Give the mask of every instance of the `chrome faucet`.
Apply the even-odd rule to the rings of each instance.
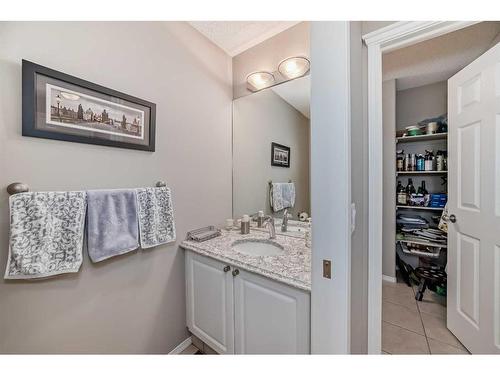
[[[276,238],[274,218],[271,216],[269,215],[264,218],[264,224],[265,228],[267,226],[269,230],[269,239],[274,239]]]
[[[281,232],[287,232],[288,220],[288,208],[285,208],[283,213],[283,217],[281,227]]]

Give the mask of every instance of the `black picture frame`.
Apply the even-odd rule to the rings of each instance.
[[[290,167],[290,162],[291,152],[290,147],[273,142],[271,144],[271,165],[274,166],[288,168]]]
[[[22,64],[22,135],[25,136],[57,140],[115,147],[154,152],[155,146],[156,104],[97,84],[49,68],[23,59]],[[68,133],[64,133],[64,125],[57,131],[37,127],[37,123],[42,124],[39,108],[41,104],[37,102],[37,76],[47,79],[55,80],[75,87],[82,88],[83,92],[94,92],[98,95],[115,99],[116,103],[107,100],[108,105],[117,107],[121,104],[115,104],[123,101],[142,109],[136,113],[143,113],[142,128],[134,122],[135,131],[140,133],[144,140],[135,140],[135,142],[143,142],[143,144],[126,142],[127,135],[119,135],[117,129],[116,133],[102,134],[90,128],[70,129],[68,124]],[[130,131],[125,115],[123,121],[123,126],[120,131],[124,133]],[[50,103],[45,103],[43,116],[47,113],[47,108],[52,109]],[[134,111],[132,106],[127,109]],[[104,124],[103,126],[111,127],[111,125]],[[59,104],[57,109],[59,118],[59,108]],[[52,125],[46,123],[47,128]],[[50,100],[45,96],[45,101]],[[114,126],[119,129],[119,124]],[[89,94],[85,96],[92,98]],[[63,124],[63,120],[59,121]],[[82,134],[74,134],[79,132]]]

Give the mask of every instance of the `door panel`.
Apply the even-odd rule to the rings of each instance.
[[[234,338],[233,283],[231,272],[224,272],[225,264],[203,256],[186,251],[186,272],[187,324],[190,331],[219,353],[224,354],[234,353]]]
[[[457,304],[460,312],[474,325],[478,326],[479,312],[479,249],[480,241],[476,239],[460,233],[458,233],[457,250],[458,265],[457,270],[458,300]]]
[[[458,200],[460,207],[464,209],[479,210],[480,208],[480,122],[476,122],[464,126],[458,129],[458,151],[457,155],[458,161]]]
[[[478,75],[473,78],[462,84],[458,89],[458,114],[461,114],[463,110],[472,105],[480,102],[480,97],[481,77],[482,76]]]
[[[467,348],[472,353],[500,353],[500,300],[499,291],[500,271],[498,247],[500,243],[500,52],[500,43],[492,48],[450,79],[448,83],[449,179],[448,183],[449,193],[448,207],[449,215],[456,215],[456,223],[448,222],[448,285],[447,326]]]
[[[310,354],[310,296],[308,292],[302,291],[248,272],[240,271],[239,275],[234,278],[235,318],[235,353],[240,354]]]

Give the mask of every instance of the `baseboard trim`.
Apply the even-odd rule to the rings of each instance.
[[[170,352],[167,354],[171,355],[174,355],[179,354],[187,348],[192,344],[192,337],[190,336],[182,342],[177,346]]]
[[[385,281],[392,282],[392,283],[396,283],[397,281],[398,280],[394,277],[386,275],[382,275],[382,279]]]

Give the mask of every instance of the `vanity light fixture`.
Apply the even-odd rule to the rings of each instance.
[[[297,56],[295,57],[290,57],[282,61],[278,66],[278,70],[282,76],[288,79],[292,79],[297,78],[302,76],[308,72],[310,68],[310,61],[304,57]]]
[[[263,71],[257,71],[259,72],[254,72],[248,75],[246,79],[248,86],[251,91],[258,91],[265,88],[273,85],[275,81],[274,75],[271,73]]]

